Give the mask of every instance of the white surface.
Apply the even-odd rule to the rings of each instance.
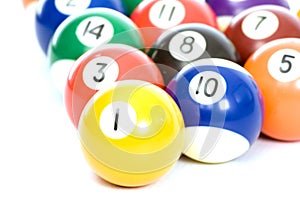
[[[25,13],[20,0],[0,1],[1,34],[0,41],[1,46],[0,89],[1,93],[0,100],[1,137],[0,144],[0,200],[23,199],[33,200],[48,199],[84,199],[88,200],[99,199],[152,199],[166,197],[170,199],[244,199],[300,199],[299,187],[300,173],[300,142],[288,143],[279,142],[264,138],[260,138],[245,155],[236,160],[223,164],[211,165],[198,163],[184,157],[179,160],[174,168],[165,176],[157,182],[145,187],[132,189],[117,187],[107,183],[95,175],[85,161],[81,151],[77,134],[66,114],[62,101],[56,95],[55,91],[49,81],[48,73],[44,70],[45,58],[36,41],[33,25],[33,16],[29,9]],[[291,0],[295,3],[300,1]]]

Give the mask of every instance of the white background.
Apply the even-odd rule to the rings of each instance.
[[[88,200],[99,199],[150,199],[159,198],[163,196],[169,199],[179,198],[192,199],[300,199],[299,187],[300,177],[300,142],[288,143],[276,141],[261,137],[245,155],[233,161],[223,164],[210,165],[194,162],[184,157],[180,159],[168,174],[153,184],[143,187],[131,189],[114,186],[97,177],[86,163],[81,151],[77,134],[66,113],[65,108],[49,80],[49,75],[45,70],[45,57],[38,45],[34,30],[33,8],[24,11],[20,0],[1,1],[0,8],[1,35],[0,40],[0,130],[0,200],[15,199],[84,199]],[[300,1],[292,0],[296,7],[300,7]]]

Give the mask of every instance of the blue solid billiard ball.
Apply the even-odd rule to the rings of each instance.
[[[180,108],[183,115],[186,128],[186,142],[183,154],[195,160],[207,163],[220,163],[229,161],[239,157],[244,154],[257,139],[260,133],[262,127],[264,112],[264,107],[261,93],[250,73],[239,65],[231,61],[218,58],[210,58],[205,59],[200,59],[184,67],[170,82],[167,86],[166,90],[175,100]]]
[[[112,9],[122,13],[126,15],[126,10],[123,4],[122,0],[40,0],[37,9],[36,8],[35,22],[36,36],[37,34],[38,41],[43,51],[47,53],[49,43],[56,29],[62,21],[63,21],[69,16],[81,12],[86,9],[94,7],[103,7]]]

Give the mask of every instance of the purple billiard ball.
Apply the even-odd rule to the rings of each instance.
[[[217,58],[209,58],[205,59],[200,59],[184,67],[170,82],[167,86],[166,91],[174,98],[180,109],[183,115],[186,129],[185,133],[186,137],[183,154],[197,161],[208,163],[220,163],[229,161],[237,158],[246,153],[254,142],[256,141],[261,131],[264,114],[264,108],[263,99],[260,91],[250,73],[238,64],[228,60]]]

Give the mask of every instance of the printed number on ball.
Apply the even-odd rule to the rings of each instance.
[[[177,25],[181,23],[185,16],[185,8],[183,4],[179,1],[157,1],[152,7],[150,10],[149,15],[150,20],[155,26],[159,28],[166,29]]]
[[[76,31],[76,34],[79,40],[85,45],[89,47],[94,47],[98,45],[98,44],[102,44],[106,43],[111,40],[114,34],[114,29],[112,25],[108,20],[101,17],[98,17],[94,16],[96,17],[91,17],[84,20],[80,23]]]
[[[268,65],[268,69],[271,76],[277,80],[281,82],[289,82],[295,80],[300,77],[300,54],[298,51],[291,49],[282,49],[277,51],[269,58]]]
[[[273,35],[277,30],[279,26],[279,21],[276,15],[269,11],[257,11],[250,14],[243,20],[242,25],[242,29],[244,34],[248,37],[256,40],[265,39]]]
[[[85,84],[91,89],[95,90],[99,90],[109,84],[113,83],[117,78],[119,74],[119,68],[118,63],[113,60],[112,58],[106,56],[102,56],[92,59],[85,67],[83,73],[83,79]]]
[[[90,5],[91,1],[92,0],[55,0],[55,5],[58,10],[62,13],[68,15],[74,14],[74,13],[85,10]]]
[[[206,71],[200,73],[193,77],[193,78],[190,83],[189,88],[189,92],[192,99],[199,103],[206,105],[214,104],[222,99],[226,92],[226,86],[227,88],[226,82],[222,76],[216,72],[210,71]]]
[[[204,37],[201,34],[194,31],[185,31],[175,35],[171,40],[169,44],[169,50],[172,56],[177,59],[183,61],[190,61],[194,60],[198,58],[205,52],[206,48],[206,41]]]

